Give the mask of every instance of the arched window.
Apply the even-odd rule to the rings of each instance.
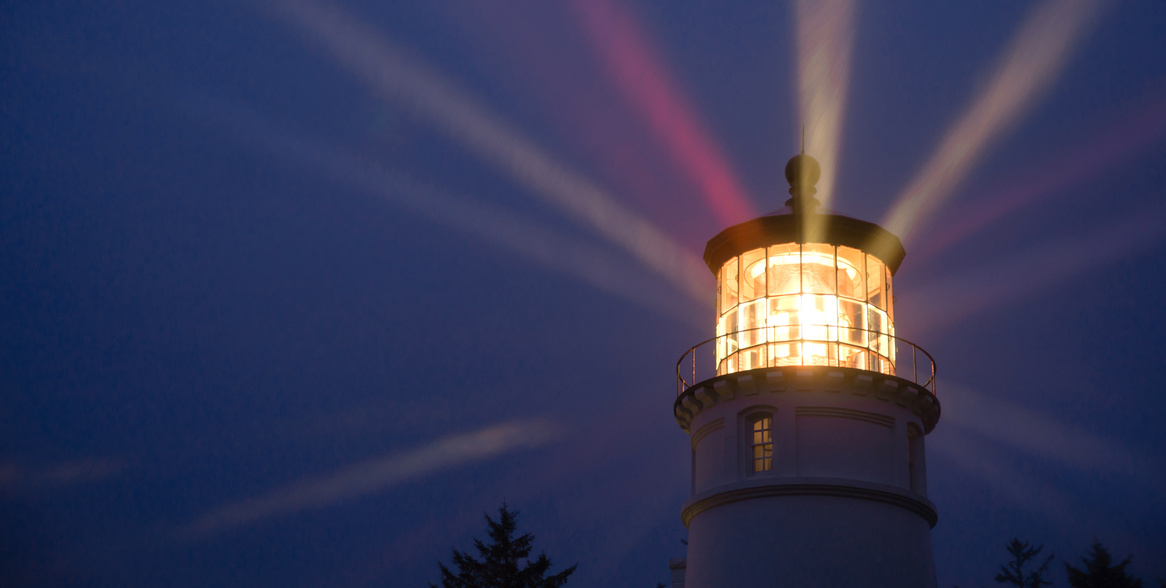
[[[773,423],[772,416],[768,414],[758,414],[747,418],[749,442],[748,446],[750,459],[749,474],[771,471],[773,467]]]

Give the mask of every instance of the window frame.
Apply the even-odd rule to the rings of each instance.
[[[754,410],[743,415],[743,455],[745,459],[745,471],[746,477],[769,474],[775,470],[775,445],[774,412],[767,410]],[[757,449],[762,450],[759,456]],[[759,462],[763,466],[758,469]],[[761,434],[760,441],[757,434]]]

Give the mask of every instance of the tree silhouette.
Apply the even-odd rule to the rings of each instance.
[[[1039,588],[1052,584],[1044,577],[1053,558],[1052,554],[1038,567],[1034,570],[1026,573],[1025,568],[1031,564],[1035,565],[1034,558],[1042,551],[1043,546],[1032,547],[1028,542],[1023,542],[1015,538],[1007,545],[1007,551],[1012,555],[1012,559],[1001,567],[1000,572],[994,577],[997,583],[1011,584],[1020,588]]]
[[[474,538],[474,547],[481,559],[476,559],[468,553],[452,549],[452,561],[457,570],[456,574],[439,561],[442,588],[557,588],[566,583],[568,578],[576,570],[577,564],[551,577],[545,577],[552,563],[545,554],[540,554],[534,562],[528,561],[534,537],[528,533],[515,538],[517,510],[511,511],[504,502],[499,511],[499,518],[496,522],[486,514],[490,545]],[[438,588],[433,583],[430,588]]]
[[[1065,565],[1069,583],[1072,588],[1142,588],[1142,581],[1127,574],[1125,569],[1131,561],[1132,555],[1116,565],[1112,565],[1112,557],[1106,548],[1099,542],[1095,542],[1089,554],[1082,558],[1085,570],[1078,569],[1066,563]]]

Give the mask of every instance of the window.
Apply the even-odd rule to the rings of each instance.
[[[749,473],[754,474],[772,470],[773,463],[772,417],[768,415],[757,415],[748,420],[751,429],[749,439],[749,452],[751,459]]]
[[[913,423],[908,425],[908,460],[909,482],[911,490],[919,493],[923,493],[923,483],[921,469],[922,450],[923,432]]]

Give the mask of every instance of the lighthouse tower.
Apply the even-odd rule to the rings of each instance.
[[[935,395],[935,362],[922,348],[895,336],[893,278],[905,254],[899,239],[875,224],[839,215],[818,213],[814,186],[821,172],[816,160],[803,154],[790,159],[785,172],[791,185],[788,212],[758,218],[727,228],[709,241],[703,258],[717,279],[716,336],[690,349],[678,363],[678,396],[673,407],[677,422],[690,436],[692,451],[692,496],[683,506],[682,519],[689,531],[687,561],[673,561],[674,585],[696,588],[787,586],[936,587],[930,532],[938,519],[934,505],[927,499],[924,436],[936,426],[941,410]]]

